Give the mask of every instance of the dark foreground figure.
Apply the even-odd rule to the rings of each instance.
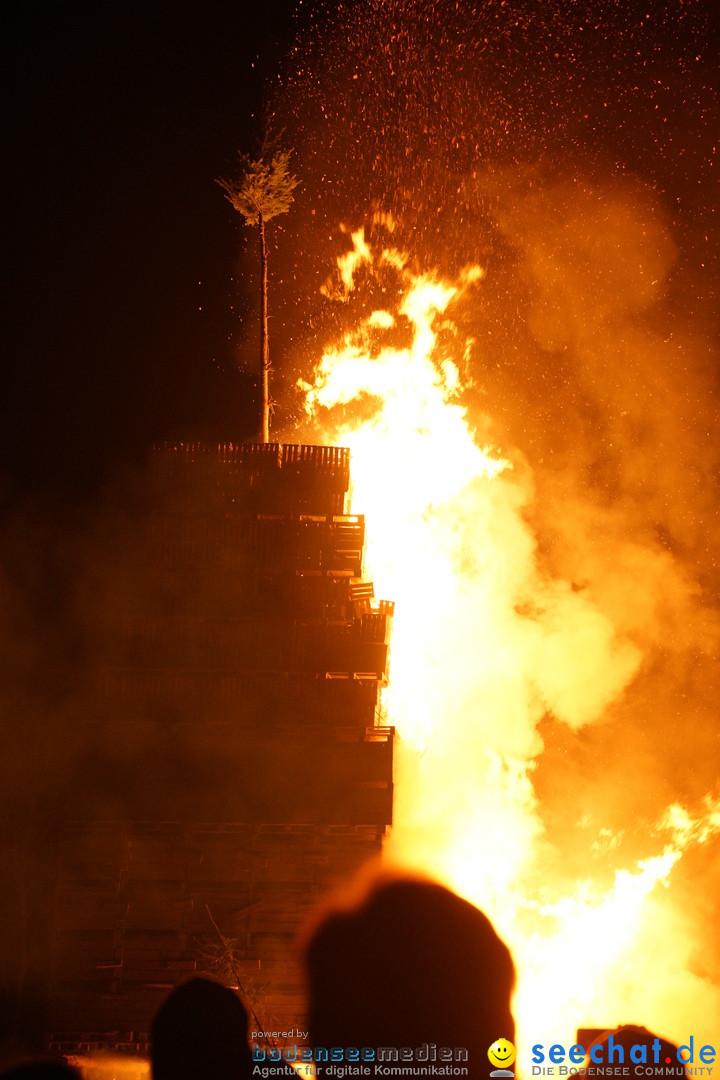
[[[509,1005],[516,975],[510,953],[487,919],[477,908],[440,885],[419,878],[380,878],[354,906],[331,910],[316,928],[305,950],[309,982],[309,1030],[313,1048],[424,1048],[467,1049],[467,1076],[487,1078],[490,1071],[487,1050],[499,1038],[514,1040],[514,1022]]]
[[[253,1064],[247,1041],[248,1019],[242,1003],[233,991],[209,979],[195,978],[175,989],[160,1007],[152,1024],[151,1043],[152,1080],[241,1080],[252,1075]]]
[[[588,1048],[588,1054],[596,1045],[602,1049],[595,1055],[601,1058],[607,1067],[629,1066],[631,1078],[635,1076],[636,1067],[642,1069],[642,1076],[647,1080],[652,1077],[683,1078],[687,1076],[685,1066],[678,1058],[678,1046],[641,1027],[629,1025],[605,1032],[594,1040]],[[594,1066],[590,1060],[587,1074],[588,1080],[592,1080],[594,1068],[600,1071],[604,1066]]]

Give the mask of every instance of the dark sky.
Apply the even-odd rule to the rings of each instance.
[[[71,3],[19,5],[5,31],[11,128],[4,155],[8,196],[5,207],[10,239],[6,269],[10,284],[3,371],[0,475],[13,491],[51,487],[71,492],[90,490],[118,465],[141,456],[152,440],[179,435],[247,436],[251,385],[233,367],[233,282],[242,229],[213,179],[232,171],[237,149],[253,149],[265,87],[287,47],[295,28],[290,0],[243,3]]]

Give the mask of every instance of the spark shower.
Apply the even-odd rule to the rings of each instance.
[[[272,106],[298,150],[306,194],[280,252],[284,299],[292,304],[283,376],[301,388],[294,434],[352,446],[355,504],[368,518],[368,572],[397,605],[386,707],[402,738],[396,821],[389,855],[423,865],[487,908],[515,950],[523,974],[517,1001],[521,1039],[542,1030],[567,1042],[575,1025],[638,1022],[682,1041],[690,1028],[711,1039],[720,1020],[720,950],[715,936],[718,810],[715,704],[717,696],[716,446],[713,292],[712,135],[717,106],[708,75],[706,9],[695,3],[679,14],[663,3],[648,13],[549,4],[540,15],[529,6],[396,3],[361,5],[302,31]]]

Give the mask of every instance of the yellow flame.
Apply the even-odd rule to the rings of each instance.
[[[575,1026],[622,1022],[658,1023],[667,1036],[686,1039],[680,1012],[644,986],[640,1016],[634,1000],[653,961],[644,934],[651,909],[656,926],[669,926],[673,918],[655,898],[685,848],[720,830],[720,811],[709,805],[700,823],[679,807],[669,808],[660,825],[674,837],[662,852],[618,873],[610,889],[579,882],[571,893],[549,900],[539,861],[545,842],[532,781],[533,762],[543,747],[536,726],[547,713],[574,729],[597,719],[633,678],[642,657],[638,648],[585,593],[542,572],[525,512],[532,497],[531,480],[497,452],[477,444],[461,399],[466,385],[444,342],[454,340],[451,309],[482,280],[482,270],[470,266],[452,284],[432,274],[413,275],[403,254],[392,248],[375,257],[361,230],[352,235],[353,251],[339,260],[340,296],[355,288],[355,274],[372,268],[399,276],[404,291],[396,311],[375,311],[321,358],[311,382],[303,382],[307,413],[324,437],[352,448],[354,509],[367,515],[366,575],[374,580],[377,595],[396,601],[389,684],[384,703],[400,735],[394,829],[387,857],[428,870],[485,909],[512,946],[521,977],[515,1003],[520,1040],[573,1042]]]

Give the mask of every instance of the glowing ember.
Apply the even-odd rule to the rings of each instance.
[[[643,654],[628,630],[631,620],[614,620],[591,592],[547,572],[527,517],[533,498],[531,477],[494,450],[479,446],[462,401],[467,385],[455,355],[467,352],[450,318],[454,307],[481,286],[482,270],[471,265],[452,283],[428,273],[415,274],[396,248],[374,254],[361,229],[352,235],[353,249],[338,261],[339,281],[325,293],[345,300],[361,274],[377,275],[387,296],[401,296],[393,310],[373,310],[344,341],[324,354],[311,383],[302,383],[308,415],[320,437],[352,448],[355,507],[368,517],[366,569],[379,594],[397,601],[386,709],[400,736],[395,825],[387,856],[429,870],[486,909],[513,948],[521,977],[516,1003],[520,1042],[572,1042],[576,1026],[639,1022],[679,1040],[708,1031],[720,1017],[718,993],[691,970],[689,944],[678,909],[661,889],[684,852],[720,831],[719,805],[709,803],[697,819],[679,806],[670,807],[647,842],[645,857],[616,872],[613,883],[566,879],[541,819],[531,775],[544,746],[537,725],[550,717],[575,732],[602,717],[637,674]]]

